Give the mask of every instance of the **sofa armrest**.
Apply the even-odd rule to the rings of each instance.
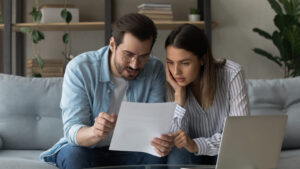
[[[247,84],[251,114],[252,115],[257,115],[280,114],[287,114],[288,118],[286,130],[286,133],[283,144],[283,149],[300,149],[300,137],[299,133],[300,129],[300,122],[299,124],[300,116],[299,112],[300,108],[300,92],[299,88],[300,84],[300,77],[294,77],[296,78],[274,79],[256,79],[258,80],[252,79],[247,81]]]

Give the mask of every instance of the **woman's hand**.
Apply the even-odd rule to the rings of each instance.
[[[175,94],[174,92],[174,98],[176,103],[182,107],[184,107],[186,99],[186,88],[178,85],[176,81],[174,79],[169,69],[168,65],[167,63],[165,67],[166,71],[165,69],[166,75],[166,79],[167,81],[174,90]]]
[[[179,149],[184,148],[191,153],[195,153],[198,152],[198,148],[195,142],[190,138],[189,137],[184,131],[180,130],[179,130],[171,135],[175,136],[174,137],[174,142],[175,146]]]

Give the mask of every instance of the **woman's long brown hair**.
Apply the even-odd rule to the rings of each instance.
[[[194,54],[198,59],[203,61],[203,64],[200,69],[199,76],[200,81],[199,82],[199,87],[197,88],[199,93],[194,93],[195,96],[199,96],[201,98],[197,98],[202,108],[206,111],[213,103],[214,97],[216,90],[216,72],[217,68],[223,66],[227,60],[217,61],[215,60],[212,54],[211,48],[207,38],[202,30],[195,26],[190,24],[184,24],[173,30],[167,38],[165,44],[165,48],[171,45],[177,48],[186,50]],[[167,85],[167,100],[172,101],[174,100],[174,92],[171,86]],[[188,85],[186,89],[190,89],[192,85]]]

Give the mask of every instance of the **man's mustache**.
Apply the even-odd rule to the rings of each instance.
[[[140,71],[140,69],[139,68],[135,69],[131,68],[133,67],[127,66],[126,69],[129,69],[131,71]]]

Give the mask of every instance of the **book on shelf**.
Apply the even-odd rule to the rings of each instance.
[[[145,9],[143,10],[139,10],[138,13],[146,15],[144,14],[154,14],[169,15],[173,15],[173,14],[172,10],[149,10]]]
[[[148,17],[154,21],[172,21],[173,19],[173,15],[172,6],[171,4],[155,3],[144,3],[136,7],[139,9],[138,12],[139,13],[144,15]]]
[[[145,15],[152,19],[160,19],[173,20],[173,16],[171,15],[164,15],[150,14]]]
[[[54,64],[44,63],[44,67],[64,67],[64,64]],[[31,67],[38,67],[40,66],[36,63],[26,63],[26,67],[30,68]]]
[[[62,73],[64,72],[64,68],[62,67],[43,67],[43,69],[39,67],[27,67],[27,72],[31,73],[33,72],[38,73],[36,72],[41,73],[43,72],[48,73]]]
[[[152,14],[142,14],[148,17],[154,21],[159,21],[157,20],[162,21],[172,21],[173,19],[173,15],[166,15]]]
[[[40,73],[42,77],[62,77],[65,75],[62,73]],[[27,73],[26,75],[27,77],[31,77],[32,75],[32,73]]]
[[[39,68],[33,69],[35,68],[27,68],[26,71],[27,76],[31,76],[33,74],[41,74],[43,78],[44,77],[62,77],[64,75],[64,71],[63,68],[59,68],[59,67],[55,69],[47,69],[47,67],[42,68],[44,69]]]
[[[171,9],[172,7],[172,5],[171,4],[163,3],[144,3],[137,6],[138,9]]]
[[[64,65],[64,60],[58,59],[43,59],[44,67],[63,67]],[[33,59],[31,58],[29,59],[27,59],[26,62],[26,67],[39,67],[38,63]]]
[[[64,62],[64,60],[60,59],[42,59],[44,63],[53,64],[63,64]],[[37,63],[34,58],[28,58],[27,60],[26,58],[26,63]]]
[[[35,61],[36,60],[31,58],[26,60],[26,72],[27,76],[32,76],[32,74],[41,74],[43,78],[44,77],[62,77],[64,73],[64,60],[54,59],[43,59],[44,64],[43,68],[39,67],[38,63]]]

